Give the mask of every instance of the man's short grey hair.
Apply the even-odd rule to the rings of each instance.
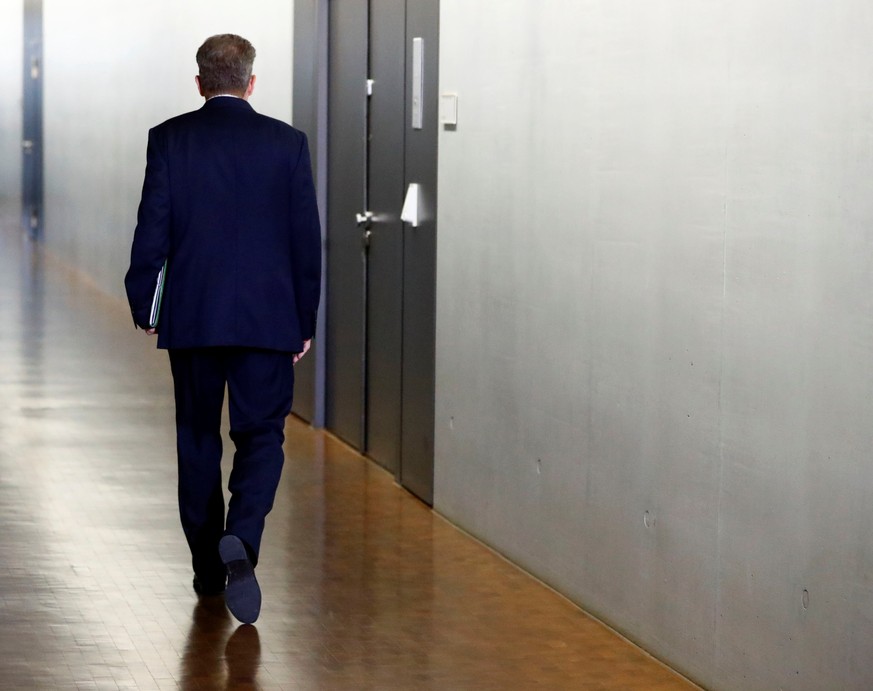
[[[251,77],[253,64],[256,54],[255,49],[249,41],[237,35],[231,34],[222,34],[209,37],[197,51],[196,60],[198,65],[201,88],[205,96],[227,93],[242,95],[246,90]]]

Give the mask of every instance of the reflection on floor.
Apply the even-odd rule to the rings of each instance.
[[[393,483],[391,477],[328,436],[293,420],[288,422],[287,463],[276,508],[269,518],[259,574],[266,602],[257,626],[237,626],[219,599],[198,601],[191,589],[191,573],[176,510],[172,399],[168,363],[148,337],[132,329],[126,308],[23,243],[8,214],[0,229],[0,594],[0,687],[14,689],[143,689],[204,688],[323,689],[682,689],[690,685],[443,521]]]

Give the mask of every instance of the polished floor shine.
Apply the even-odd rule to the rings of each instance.
[[[255,688],[270,689],[680,689],[693,687],[541,585],[460,532],[394,484],[390,476],[327,435],[289,419],[285,471],[275,509],[268,521],[259,574],[265,604],[256,626],[237,626],[220,599],[198,600],[192,591],[189,561],[176,509],[172,397],[167,359],[142,332],[134,332],[124,305],[99,293],[84,279],[24,243],[7,212],[0,231],[0,689],[175,689]]]

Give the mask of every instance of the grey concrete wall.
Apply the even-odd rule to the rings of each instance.
[[[21,197],[22,83],[23,26],[23,2],[0,1],[0,95],[0,176],[0,203],[17,203]]]
[[[147,129],[168,118],[202,106],[193,79],[197,72],[195,53],[202,41],[211,34],[231,32],[246,36],[256,47],[255,73],[259,77],[250,103],[261,113],[291,121],[293,3],[285,0],[255,0],[245,3],[227,3],[208,0],[121,2],[114,0],[45,0],[45,155],[46,243],[54,252],[92,276],[108,292],[123,296],[122,278],[127,267],[145,165]]]
[[[459,93],[459,125],[440,136],[436,454],[436,508],[698,682],[715,689],[873,689],[873,462],[873,87],[873,7],[865,0],[728,0],[642,2],[627,0],[441,0],[441,90]]]

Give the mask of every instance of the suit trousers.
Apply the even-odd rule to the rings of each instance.
[[[223,577],[224,568],[218,553],[218,542],[224,534],[237,535],[246,546],[253,563],[257,563],[266,516],[272,508],[284,461],[283,445],[285,420],[291,409],[294,383],[293,354],[285,352],[237,347],[169,349],[176,405],[179,510],[183,529],[191,551],[195,574],[207,583]],[[231,439],[236,447],[228,484],[230,495],[226,518],[221,469],[222,447],[221,420],[225,388],[227,388]]]

